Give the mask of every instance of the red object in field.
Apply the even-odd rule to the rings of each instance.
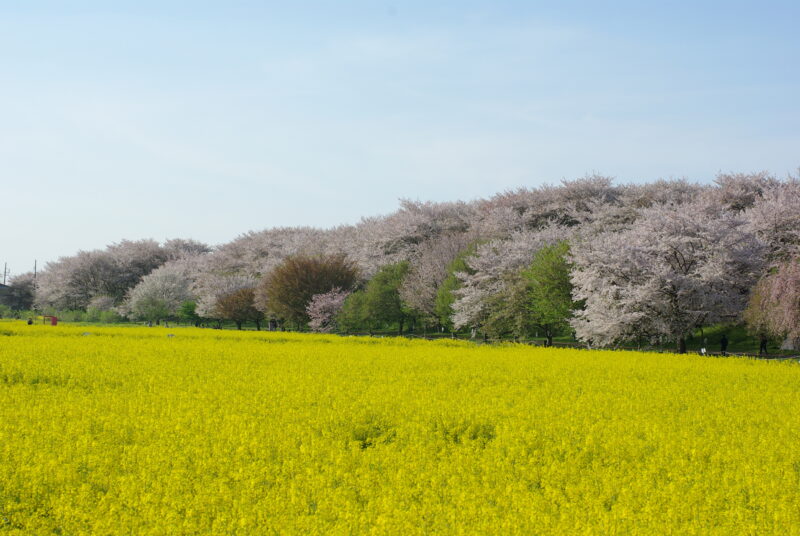
[[[51,320],[51,326],[57,326],[58,322],[58,320],[56,316],[52,316],[50,320]]]

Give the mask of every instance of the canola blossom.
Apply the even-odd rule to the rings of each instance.
[[[0,322],[0,534],[128,534],[147,535],[186,534],[800,534],[800,367],[794,363],[624,352],[545,349],[518,345],[484,346],[449,340],[436,342],[281,333],[234,332],[188,328],[37,326]]]

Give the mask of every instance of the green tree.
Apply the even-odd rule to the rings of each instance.
[[[365,289],[364,305],[367,315],[376,322],[389,325],[396,324],[398,328],[398,333],[402,334],[405,323],[413,318],[413,313],[401,300],[399,290],[403,280],[409,269],[409,263],[404,261],[398,263],[382,266],[368,283]]]
[[[192,323],[194,326],[198,326],[203,319],[197,314],[196,309],[197,305],[196,301],[190,300],[182,303],[179,308],[177,314],[180,319],[184,321]]]
[[[565,240],[556,244],[542,248],[535,254],[529,267],[521,273],[526,282],[528,307],[531,323],[544,332],[548,346],[552,345],[554,335],[569,329],[569,321],[573,312],[579,306],[572,299],[572,284],[570,278],[572,266],[569,260],[569,245]]]
[[[529,290],[529,284],[526,278],[522,276],[522,271],[518,271],[506,275],[503,280],[503,289],[489,298],[487,305],[488,314],[482,328],[484,333],[493,338],[500,338],[508,336],[525,337],[533,335],[536,328],[530,311]]]
[[[338,329],[347,333],[356,332],[365,329],[371,330],[372,328],[366,306],[366,294],[364,290],[359,290],[347,297],[341,310],[336,316],[335,322]]]
[[[487,335],[498,338],[507,336],[524,337],[542,334],[546,337],[546,345],[551,346],[556,335],[570,329],[569,320],[572,316],[572,311],[579,305],[572,302],[572,285],[570,279],[571,264],[568,259],[569,247],[568,242],[560,242],[551,246],[544,247],[536,252],[527,268],[506,274],[503,279],[501,290],[489,298],[486,309],[488,313],[482,328]]]

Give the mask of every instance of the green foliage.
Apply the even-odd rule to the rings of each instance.
[[[165,300],[158,297],[148,295],[137,301],[132,309],[133,314],[138,318],[152,322],[157,322],[163,319],[170,318],[172,312],[168,304]]]
[[[568,259],[569,251],[569,245],[565,240],[556,244],[542,248],[535,255],[529,267],[521,273],[527,284],[527,291],[528,307],[532,323],[545,331],[545,335],[550,339],[558,332],[569,329],[569,320],[572,316],[572,312],[577,306],[572,299],[572,284],[570,278],[572,266]]]
[[[196,308],[197,304],[196,301],[189,300],[182,303],[178,310],[178,318],[186,322],[189,322],[195,325],[200,325],[198,324],[202,321],[202,317],[196,313]]]
[[[414,314],[401,300],[399,290],[403,280],[409,269],[409,263],[404,262],[383,266],[366,285],[365,289],[352,294],[346,299],[345,303],[336,320],[337,324],[341,330],[349,332],[375,329],[379,327],[396,326],[401,334],[406,323],[413,318]]]
[[[114,323],[119,323],[123,320],[121,316],[115,311],[100,311],[98,321],[101,323],[105,323],[109,324]]]
[[[528,297],[528,283],[520,271],[505,276],[503,290],[490,298],[487,305],[489,312],[483,326],[483,331],[492,338],[519,337],[527,337],[535,334],[536,327],[530,312],[530,305]]]
[[[368,283],[365,290],[365,305],[368,315],[378,323],[391,324],[398,324],[400,333],[402,331],[404,322],[408,319],[411,313],[409,309],[405,307],[400,297],[399,289],[404,277],[408,273],[409,265],[406,261],[382,267]]]
[[[578,305],[572,301],[572,285],[570,279],[571,266],[568,260],[569,246],[565,241],[545,247],[536,252],[530,264],[526,269],[507,275],[503,282],[503,290],[493,296],[488,303],[489,314],[483,327],[486,333],[493,338],[513,337],[527,337],[535,335],[544,335],[550,345],[554,336],[569,329],[569,321],[573,311]]]
[[[366,303],[366,295],[365,291],[361,290],[353,293],[347,297],[341,310],[336,317],[335,323],[340,330],[346,332],[357,332],[364,329],[372,329],[367,312]]]
[[[95,323],[116,323],[121,322],[122,318],[116,311],[110,310],[101,310],[90,306],[85,313],[83,313],[81,321]]]

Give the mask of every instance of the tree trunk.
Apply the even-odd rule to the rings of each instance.
[[[682,336],[678,338],[678,353],[681,354],[685,354],[686,352],[686,341],[685,337]]]
[[[241,330],[242,328],[242,322],[240,321],[235,321],[237,328],[237,330]]]
[[[551,333],[547,333],[546,336],[546,342],[545,346],[548,347],[552,347],[553,343],[553,336]]]
[[[259,320],[255,320],[255,324],[256,324],[257,331],[260,331],[261,323],[261,321]]]
[[[399,322],[399,327],[398,331],[399,335],[403,335],[404,319],[400,319]]]

